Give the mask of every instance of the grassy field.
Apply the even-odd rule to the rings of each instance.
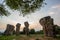
[[[37,40],[35,39],[44,40],[60,40],[60,38],[57,38],[45,37],[43,35],[37,34],[35,35],[34,33],[33,35],[25,36],[27,35],[22,35],[14,36],[16,35],[8,36],[0,36],[0,40]]]

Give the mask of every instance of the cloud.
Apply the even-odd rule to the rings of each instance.
[[[56,13],[52,12],[49,12],[50,13],[47,13],[51,15]]]
[[[60,5],[54,5],[49,9],[51,10],[47,13],[50,15],[54,14],[57,15],[55,14],[60,14]]]
[[[60,8],[60,5],[55,5],[50,8]]]

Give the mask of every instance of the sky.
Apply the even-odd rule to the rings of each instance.
[[[29,28],[32,29],[33,28],[37,31],[38,30],[42,30],[42,26],[39,24],[39,20],[44,17],[47,16],[52,16],[50,17],[54,19],[54,24],[56,24],[60,26],[60,0],[46,0],[44,1],[48,4],[46,6],[45,4],[42,8],[41,6],[41,9],[38,10],[33,13],[29,14],[24,17],[21,15],[19,17],[20,12],[16,10],[11,10],[9,7],[8,9],[6,5],[6,10],[8,10],[11,14],[11,15],[7,17],[5,16],[0,17],[0,30],[2,33],[5,29],[6,31],[6,26],[7,24],[11,24],[15,26],[18,22],[19,24],[20,22],[21,26],[20,30],[23,30],[25,20],[26,21],[28,21],[30,25]],[[0,4],[2,4],[3,0],[0,0]]]

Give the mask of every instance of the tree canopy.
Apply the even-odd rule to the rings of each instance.
[[[6,11],[3,5],[0,5],[0,16],[5,16],[3,15],[8,16],[10,14],[7,10]]]
[[[27,14],[31,13],[31,12],[34,12],[37,9],[41,8],[42,5],[44,4],[44,0],[5,0],[5,2],[8,7],[10,7],[11,9],[14,9],[14,10],[19,10],[22,14],[26,15]],[[5,9],[3,9],[4,7],[0,7],[0,8],[2,8],[2,9],[0,9],[1,12],[3,12],[2,14],[4,14],[6,15],[5,12],[3,12]],[[3,11],[1,11],[3,9]],[[1,14],[1,13],[0,14]]]
[[[33,29],[31,29],[30,32],[31,34],[35,34],[35,30]]]

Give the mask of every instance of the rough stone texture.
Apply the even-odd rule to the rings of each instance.
[[[21,25],[22,24],[18,23],[16,25],[16,35],[19,35],[20,31],[20,27]]]
[[[24,22],[25,27],[24,27],[23,31],[24,31],[26,35],[29,35],[29,23],[28,22]]]
[[[43,27],[45,37],[46,36],[53,37],[54,36],[53,33],[53,29],[54,25],[53,20],[50,16],[46,16],[48,17],[41,18],[39,22]]]
[[[7,27],[4,33],[6,35],[12,35],[14,30],[14,26],[9,24],[7,24]]]
[[[23,31],[24,35],[25,34],[25,30],[26,28],[24,26]]]

